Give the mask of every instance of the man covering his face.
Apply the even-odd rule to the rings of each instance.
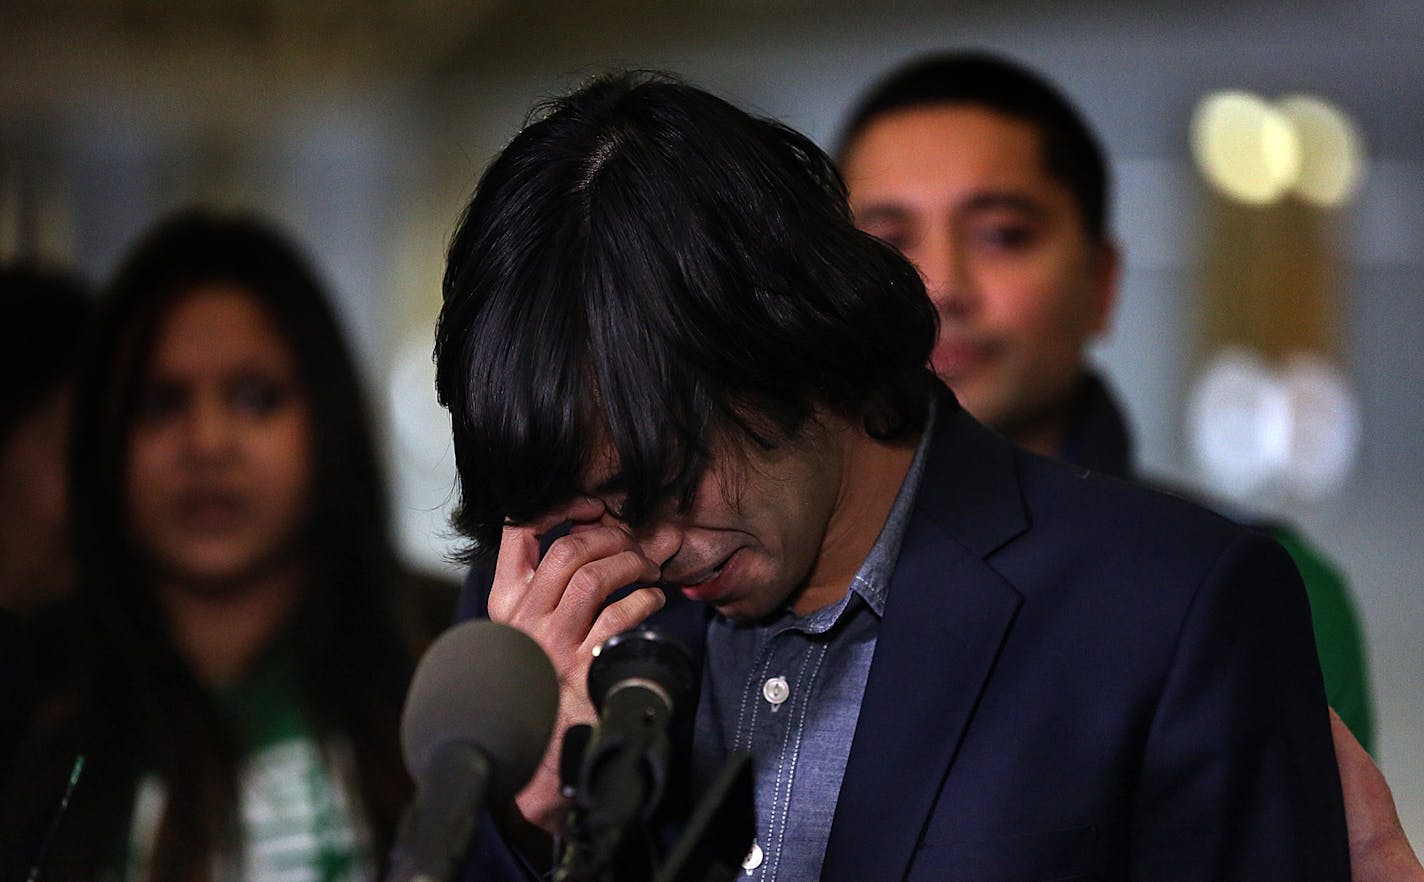
[[[701,688],[688,730],[677,741],[664,819],[673,825],[730,753],[750,753],[755,774],[756,841],[744,865],[749,879],[1347,879],[1349,869],[1341,800],[1305,596],[1289,557],[1272,541],[1181,501],[1031,455],[982,427],[928,369],[936,337],[935,314],[917,270],[893,249],[854,227],[842,183],[825,155],[803,136],[667,77],[606,76],[556,103],[518,135],[485,173],[451,242],[437,342],[437,386],[452,418],[462,497],[456,524],[476,543],[464,611],[512,624],[536,638],[560,673],[562,718],[544,768],[472,849],[468,878],[527,878],[542,860],[540,832],[556,832],[565,814],[554,761],[565,727],[596,720],[584,683],[594,646],[641,623],[678,635],[702,662]],[[624,866],[657,866],[661,822],[626,846],[654,853]]]

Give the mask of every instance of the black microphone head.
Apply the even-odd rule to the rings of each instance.
[[[618,683],[634,679],[651,681],[661,688],[672,705],[669,710],[682,706],[694,690],[698,671],[690,653],[679,641],[655,629],[639,628],[618,634],[597,646],[588,677],[589,695],[596,708],[601,711],[609,690]]]
[[[448,629],[435,640],[418,663],[406,700],[401,725],[401,739],[407,768],[417,783],[423,780],[437,751],[453,742],[463,742],[481,750],[493,769],[486,801],[492,805],[511,799],[529,780],[541,762],[552,733],[558,705],[558,682],[551,662],[534,640],[515,628],[484,620],[471,620]]]

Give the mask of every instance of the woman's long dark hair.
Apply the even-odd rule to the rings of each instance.
[[[400,636],[385,496],[358,377],[333,314],[313,272],[285,238],[257,219],[190,210],[160,223],[129,253],[101,303],[83,364],[77,397],[71,492],[85,638],[80,681],[41,716],[17,793],[19,842],[39,842],[76,754],[86,755],[85,771],[49,851],[46,879],[94,878],[121,857],[136,785],[145,770],[159,775],[167,801],[150,864],[154,882],[205,879],[215,853],[231,844],[237,810],[238,744],[210,694],[201,686],[169,637],[153,594],[151,578],[125,524],[128,449],[137,398],[160,324],[179,298],[199,285],[228,284],[247,292],[271,318],[295,356],[313,419],[313,491],[303,553],[312,578],[285,633],[295,658],[304,713],[323,744],[338,732],[354,753],[354,789],[378,859],[386,854],[411,787],[400,760],[397,728],[413,655]]]

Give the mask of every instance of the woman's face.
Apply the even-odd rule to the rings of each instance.
[[[215,590],[236,590],[292,559],[310,514],[313,415],[294,357],[280,333],[255,299],[236,286],[200,286],[180,297],[160,324],[132,423],[127,480],[128,520],[131,535],[160,578]]]

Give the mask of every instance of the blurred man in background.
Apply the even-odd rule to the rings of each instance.
[[[1108,231],[1109,173],[1097,139],[1075,108],[1051,84],[1012,61],[968,51],[918,59],[888,76],[852,110],[838,153],[858,225],[899,249],[918,266],[940,318],[940,333],[931,363],[971,414],[1025,448],[1108,474],[1137,478],[1130,432],[1112,391],[1089,363],[1087,348],[1109,326],[1118,291],[1122,258]],[[1280,523],[1255,523],[1288,548],[1307,585],[1328,700],[1367,749],[1374,744],[1374,717],[1358,618],[1343,578],[1304,537]]]
[[[918,266],[940,318],[940,330],[931,365],[971,413],[1023,447],[1099,471],[1136,478],[1128,426],[1111,390],[1088,362],[1088,345],[1109,326],[1118,291],[1122,257],[1108,230],[1109,176],[1100,145],[1076,109],[1045,79],[1006,59],[978,52],[957,52],[916,60],[888,75],[854,107],[843,132],[838,154],[858,226],[897,247]],[[1280,523],[1257,524],[1287,548],[1305,580],[1328,698],[1336,711],[1333,726],[1349,821],[1353,872],[1357,880],[1424,880],[1424,870],[1408,845],[1385,780],[1364,748],[1374,745],[1374,722],[1359,622],[1346,585],[1334,568],[1304,538]]]

